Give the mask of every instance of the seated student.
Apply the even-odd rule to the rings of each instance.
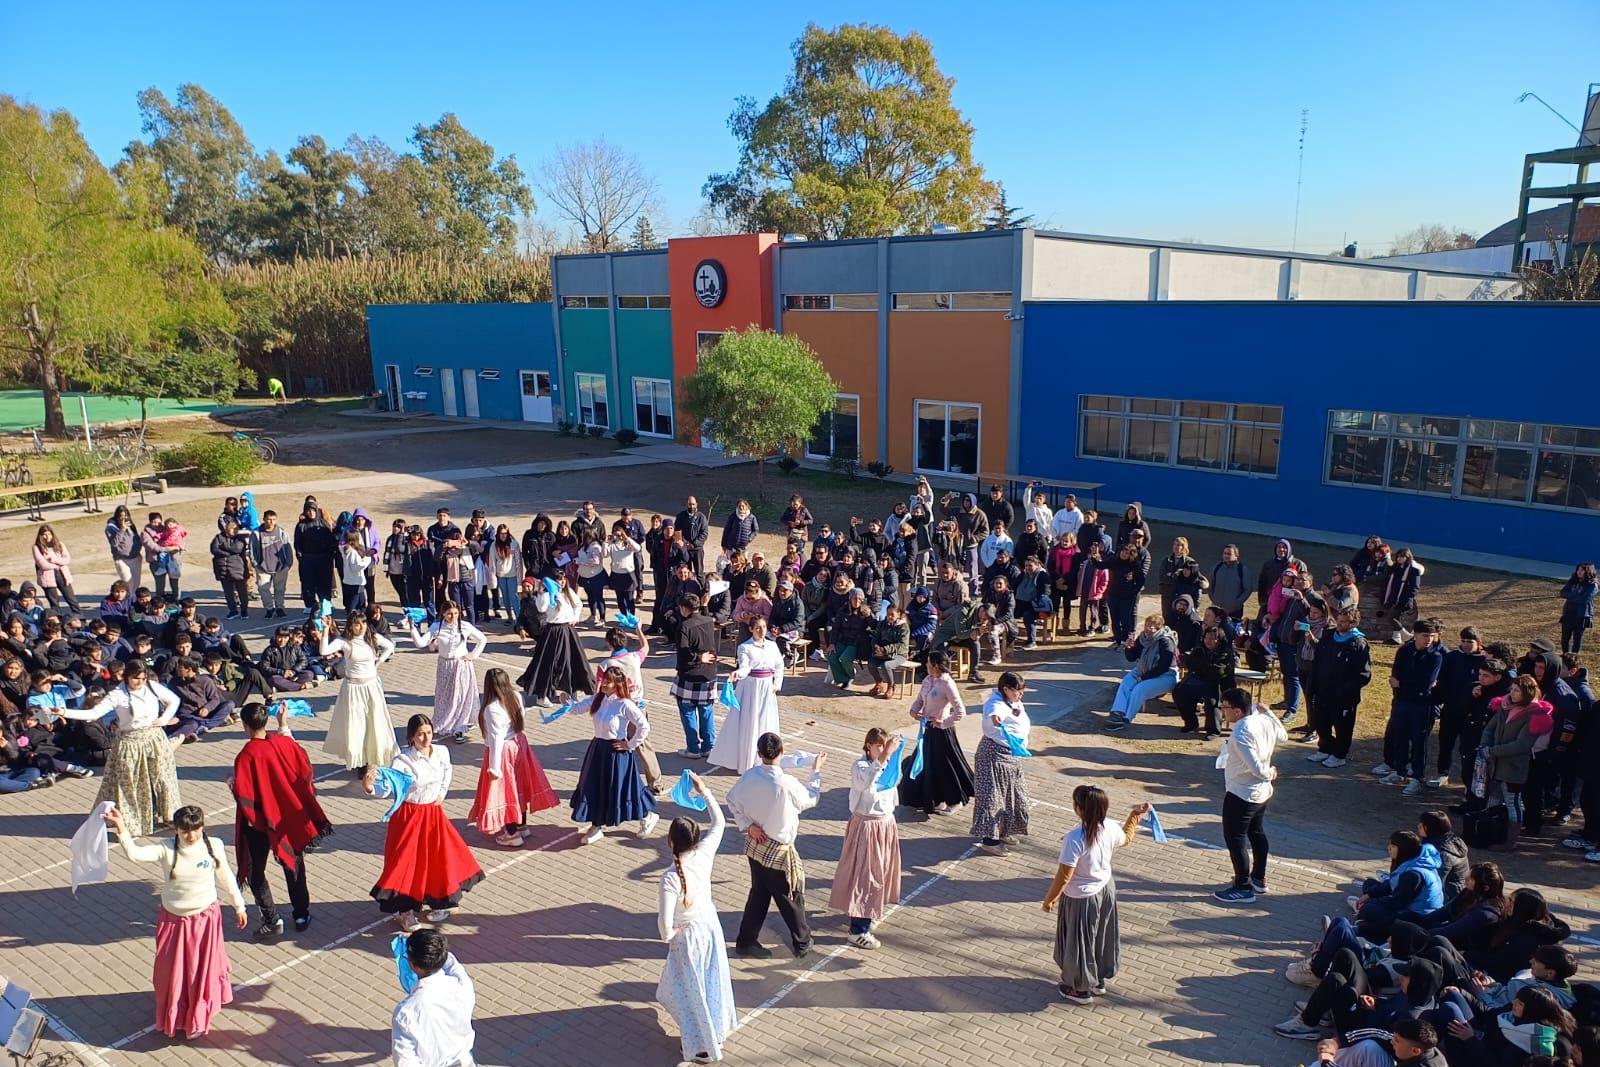
[[[798,664],[793,642],[801,638],[804,627],[804,604],[795,587],[796,576],[786,572],[778,578],[770,615],[768,621],[769,631],[785,658],[786,666],[793,668]]]
[[[993,648],[988,663],[994,666],[1002,665],[1004,645],[1011,639],[1015,622],[1016,600],[1008,580],[1004,575],[996,575],[987,587],[983,598],[984,604],[989,610],[992,623],[987,635]]]
[[[39,635],[46,610],[44,605],[40,602],[35,588],[31,582],[24,582],[17,597],[16,603],[11,615],[21,619],[29,640],[36,640]]]
[[[1441,859],[1436,849],[1425,849],[1419,836],[1409,831],[1397,831],[1389,837],[1388,848],[1390,870],[1384,877],[1363,880],[1361,895],[1346,898],[1355,914],[1358,934],[1370,941],[1387,941],[1390,929],[1395,920],[1403,918],[1413,922],[1442,908],[1445,900],[1440,873]]]
[[[86,687],[93,685],[105,685],[109,677],[106,671],[103,654],[98,644],[91,644],[84,649],[70,672],[77,681]]]
[[[297,692],[310,685],[314,685],[316,680],[303,649],[291,643],[291,627],[279,626],[274,631],[267,646],[263,650],[256,664],[274,692]]]
[[[1023,558],[1023,573],[1015,586],[1016,610],[1025,628],[1026,641],[1022,648],[1027,651],[1037,648],[1038,625],[1041,618],[1048,618],[1054,610],[1050,588],[1050,579],[1038,556],[1030,555]]]
[[[1465,953],[1467,961],[1496,981],[1506,981],[1528,965],[1538,947],[1563,941],[1571,934],[1566,922],[1550,913],[1547,902],[1539,891],[1525,887],[1514,891],[1506,917],[1492,929],[1486,948]]]
[[[1183,656],[1184,676],[1172,691],[1173,703],[1182,718],[1181,734],[1201,732],[1206,741],[1219,734],[1218,707],[1221,693],[1235,686],[1237,653],[1220,626],[1209,626],[1204,629],[1199,645]],[[1196,711],[1202,706],[1204,710],[1203,731]]]
[[[1537,1064],[1569,1064],[1578,1032],[1576,1021],[1550,992],[1537,986],[1530,985],[1519,989],[1503,1012],[1492,1012],[1476,1020],[1476,1026],[1461,1018],[1450,1022],[1441,1046],[1447,1061],[1453,1067],[1505,1065],[1512,1067],[1532,1067]],[[1453,991],[1445,997],[1445,1007],[1454,1014],[1464,1014],[1469,1008],[1466,997]]]
[[[1506,1009],[1522,989],[1535,988],[1549,994],[1564,1009],[1571,1011],[1578,998],[1569,981],[1577,972],[1578,962],[1572,952],[1561,945],[1541,945],[1534,953],[1529,966],[1505,982],[1479,982],[1475,976],[1457,990],[1476,1017]]]
[[[68,753],[56,743],[55,727],[68,725],[66,720],[44,723],[32,708],[20,714],[6,717],[0,728],[0,794],[50,786],[60,777],[83,778],[92,777],[94,772],[87,767],[69,760]]]
[[[195,636],[195,648],[203,653],[215,650],[221,652],[227,657],[241,664],[249,664],[251,660],[247,646],[239,635],[229,633],[223,628],[221,619],[213,616],[205,619],[200,633]]]
[[[538,607],[535,595],[535,579],[525,578],[519,586],[519,601],[514,626],[515,635],[521,640],[528,641],[535,638],[543,626],[543,617]],[[651,630],[657,630],[654,625]]]
[[[175,676],[177,663],[184,658],[199,655],[194,648],[192,635],[186,631],[181,631],[175,635],[171,651],[156,654],[156,676],[162,683],[171,687]]]
[[[912,589],[906,612],[913,658],[921,656],[927,649],[938,622],[938,611],[932,600],[932,591],[928,586],[919,585]],[[1600,830],[1599,823],[1596,830]]]
[[[119,657],[124,663],[139,662],[143,663],[153,674],[157,673],[159,659],[154,650],[154,639],[148,632],[137,632],[132,637],[131,648]]]
[[[1394,968],[1399,990],[1397,994],[1378,994],[1356,952],[1345,947],[1336,954],[1325,977],[1319,981],[1302,1010],[1272,1028],[1280,1036],[1298,1040],[1317,1041],[1322,1037],[1321,1019],[1331,1014],[1340,1046],[1345,1046],[1392,1031],[1405,1020],[1421,1021],[1424,1014],[1434,1010],[1444,974],[1439,965],[1418,955]]]
[[[195,636],[200,633],[205,619],[197,613],[197,601],[192,597],[185,597],[180,601],[177,612],[166,621],[158,639],[163,648],[174,648],[177,634],[184,633]]]
[[[76,654],[65,632],[62,621],[58,616],[48,615],[45,620],[41,635],[34,647],[34,660],[38,667],[59,673],[68,670],[76,658]]]
[[[180,700],[177,724],[166,728],[168,736],[182,739],[182,743],[192,743],[210,730],[235,720],[235,705],[224,696],[215,678],[201,671],[199,662],[186,656],[176,664],[173,683],[170,687]]]
[[[1441,1051],[1438,1030],[1430,1023],[1420,1019],[1404,1019],[1396,1023],[1391,1033],[1363,1036],[1343,1046],[1338,1039],[1329,1039],[1319,1042],[1317,1064],[1321,1067],[1394,1067],[1401,1064],[1414,1064],[1420,1067],[1449,1067],[1449,1062]]]
[[[273,695],[271,686],[264,673],[249,663],[241,664],[226,657],[220,652],[213,650],[201,657],[203,672],[213,678],[226,697],[237,707],[242,706],[254,693],[264,702],[271,702]]]
[[[1440,877],[1446,901],[1452,901],[1464,888],[1470,865],[1469,849],[1464,839],[1456,834],[1448,814],[1441,810],[1430,810],[1419,814],[1415,831],[1423,842],[1424,849],[1433,848],[1440,858]]]
[[[60,709],[81,707],[85,689],[83,685],[63,674],[40,668],[31,672],[29,693],[26,699],[26,707],[35,711],[42,721],[54,722]]]
[[[107,595],[102,601],[99,607],[99,613],[102,618],[112,617],[127,618],[132,602],[131,592],[126,581],[119,579],[111,584]]]

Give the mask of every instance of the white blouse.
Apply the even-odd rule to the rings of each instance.
[[[405,798],[405,803],[420,804],[430,804],[441,803],[447,795],[453,778],[453,769],[447,747],[435,743],[426,757],[409,746],[400,750],[391,762],[391,767],[413,778],[412,784]]]
[[[886,763],[874,761],[863,755],[852,764],[850,794],[850,813],[871,817],[892,814],[897,803],[898,791],[896,786],[881,790],[877,785],[879,776],[885,768]]]
[[[580,550],[577,557],[577,571],[580,578],[590,578],[604,571],[605,552],[598,542],[587,546]]]
[[[547,624],[575,624],[582,615],[582,603],[575,590],[568,589],[560,596],[552,598],[547,588],[540,586],[535,593],[535,605],[544,617]]]
[[[1010,733],[1017,737],[1026,745],[1031,725],[1027,712],[1020,701],[1015,704],[1009,704],[999,692],[995,690],[986,700],[983,711],[983,736],[1009,748],[1007,740],[1002,734],[1002,726],[1008,727]]]
[[[448,625],[442,620],[437,620],[425,634],[413,628],[412,633],[413,643],[419,648],[432,647],[443,660],[476,660],[487,644],[486,635],[471,623],[459,619],[455,624]]]
[[[610,566],[612,574],[623,573],[631,573],[635,570],[636,553],[642,550],[641,546],[629,538],[625,537],[623,542],[607,541],[605,546],[610,562]]]
[[[768,670],[773,672],[771,680],[774,692],[781,692],[784,679],[784,661],[776,643],[769,639],[759,642],[752,639],[739,644],[736,651],[736,668],[731,677],[734,682],[744,681],[753,670]]]
[[[630,751],[636,749],[648,737],[650,730],[649,722],[637,703],[633,700],[607,696],[591,717],[595,738],[603,740],[625,740]],[[629,738],[630,725],[635,731]]]
[[[377,665],[389,661],[395,650],[393,642],[382,634],[371,634],[379,649],[375,652],[372,646],[364,637],[353,641],[340,638],[328,640],[326,631],[319,632],[319,654],[325,657],[338,653],[344,655],[347,681],[362,683],[374,681],[378,678]]]
[[[703,922],[717,927],[720,921],[711,893],[711,875],[715,858],[726,826],[726,820],[720,804],[713,798],[707,806],[711,824],[704,829],[696,846],[679,856],[678,861],[688,882],[688,905],[683,904],[683,887],[675,867],[669,869],[662,874],[659,885],[658,930],[663,941],[670,941],[679,930],[693,922]]]
[[[81,721],[96,721],[112,710],[116,712],[119,731],[125,733],[175,721],[181,701],[170,689],[148,677],[143,687],[130,691],[125,684],[117,686],[93,706],[81,709],[57,708],[53,710],[63,718]]]
[[[484,707],[484,731],[488,760],[486,766],[489,773],[493,776],[499,777],[506,747],[512,740],[514,733],[511,717],[508,710],[498,701],[492,701]]]

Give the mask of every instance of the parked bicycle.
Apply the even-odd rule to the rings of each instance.
[[[34,480],[30,469],[26,461],[21,456],[9,455],[3,458],[3,467],[0,467],[0,477],[7,488],[32,485]]]
[[[233,435],[234,440],[249,444],[265,463],[274,463],[278,455],[279,447],[274,439],[265,435],[251,434],[244,431],[236,431]]]

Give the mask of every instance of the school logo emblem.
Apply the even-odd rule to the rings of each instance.
[[[726,291],[726,274],[719,261],[708,259],[700,262],[694,270],[694,287],[696,299],[705,308],[715,308],[723,301]]]

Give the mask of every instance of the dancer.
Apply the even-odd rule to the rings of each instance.
[[[688,759],[705,759],[714,747],[716,736],[713,702],[715,698],[719,640],[715,623],[701,611],[701,597],[694,593],[682,593],[676,600],[679,619],[676,640],[676,673],[669,692],[677,703],[686,743],[680,755]]]
[[[237,754],[229,784],[236,801],[235,843],[241,884],[249,884],[262,919],[255,936],[262,939],[277,936],[285,931],[266,876],[268,855],[275,855],[283,871],[296,932],[307,930],[311,920],[304,851],[332,832],[332,825],[317,800],[310,761],[288,728],[286,713],[280,705],[277,733],[268,734],[268,707],[257,700],[245,704],[240,716],[250,738]]]
[[[1006,671],[998,678],[996,690],[986,699],[983,711],[983,735],[976,752],[975,786],[976,796],[971,833],[980,838],[980,847],[993,854],[1006,854],[1008,844],[1016,843],[1016,836],[1028,834],[1030,802],[1018,757],[1014,755],[1007,733],[1025,747],[1031,724],[1021,699],[1025,688],[1022,679],[1014,672]]]
[[[1115,975],[1119,966],[1120,942],[1115,883],[1111,866],[1111,852],[1132,840],[1141,819],[1151,810],[1148,802],[1133,808],[1121,827],[1105,825],[1110,799],[1098,786],[1079,785],[1073,791],[1073,808],[1081,824],[1064,838],[1057,870],[1042,905],[1047,914],[1064,895],[1066,900],[1058,914],[1054,959],[1062,972],[1058,989],[1070,1003],[1086,1005],[1107,992],[1107,984]]]
[[[637,702],[628,696],[628,679],[618,667],[606,669],[595,694],[588,703],[594,734],[584,758],[578,785],[571,802],[574,821],[590,823],[581,841],[586,845],[599,841],[607,827],[638,819],[640,837],[648,837],[658,822],[653,795],[641,784],[640,769],[635,750],[649,735],[650,727]]]
[[[388,823],[382,872],[370,891],[384,914],[396,914],[400,927],[408,933],[420,926],[416,912],[427,907],[427,921],[436,925],[447,921],[463,895],[485,877],[473,855],[441,807],[449,791],[453,770],[447,749],[434,743],[433,721],[424,714],[413,714],[406,725],[407,744],[388,764],[412,781],[403,803]],[[363,784],[368,794],[374,794],[378,768],[372,766],[364,773]]]
[[[926,675],[910,708],[911,717],[922,724],[923,767],[919,775],[912,777],[911,772],[915,762],[915,751],[907,752],[899,788],[899,803],[930,814],[949,815],[958,806],[963,806],[974,797],[973,773],[955,732],[955,726],[967,713],[958,686],[949,671],[948,654],[935,650],[927,655]]]
[[[112,808],[102,817],[113,830],[126,857],[134,862],[159,863],[163,874],[153,978],[156,1001],[156,1026],[167,1036],[197,1037],[209,1032],[211,1021],[222,1006],[232,1001],[231,968],[224,945],[218,889],[226,893],[234,910],[237,929],[244,929],[248,922],[245,903],[227,862],[225,846],[219,838],[205,835],[204,811],[193,805],[177,808],[172,817],[175,833],[171,843],[137,845],[120,808]]]
[[[734,682],[737,707],[729,711],[710,751],[709,762],[742,774],[756,764],[756,741],[764,733],[780,733],[780,721],[776,694],[782,690],[784,675],[783,657],[776,643],[768,638],[768,621],[755,615],[749,625],[751,637],[736,649],[737,666],[730,679]]]
[[[557,696],[564,695],[571,698],[592,692],[587,663],[574,627],[583,609],[577,593],[571,587],[565,570],[557,569],[553,578],[546,578],[543,585],[535,587],[534,602],[545,622],[528,665],[517,681],[525,695],[540,707],[553,707]]]
[[[399,1067],[474,1067],[473,1048],[476,1039],[471,1020],[475,1009],[475,990],[471,978],[455,956],[449,952],[447,937],[434,929],[419,929],[409,935],[406,942],[407,960],[418,981],[392,1015],[392,1061]]]
[[[767,732],[758,739],[757,750],[761,763],[744,773],[729,793],[727,802],[738,826],[746,835],[745,853],[750,867],[751,884],[734,948],[741,956],[767,958],[773,953],[759,943],[760,933],[771,906],[775,903],[790,933],[795,959],[804,958],[812,949],[812,938],[804,911],[804,868],[794,846],[801,812],[817,806],[821,791],[821,773],[826,757],[822,753],[815,756],[809,782],[803,786],[779,765],[784,749],[779,735]],[[784,764],[798,767],[800,759],[787,759]]]
[[[410,633],[416,647],[434,650],[437,654],[433,717],[440,735],[449,735],[454,744],[465,744],[472,719],[480,712],[480,696],[473,664],[482,653],[487,642],[486,635],[472,623],[465,621],[462,606],[447,600],[441,609],[439,617],[424,635],[408,617]]]
[[[873,727],[866,733],[862,756],[851,766],[850,815],[829,902],[831,907],[848,915],[850,922],[850,944],[863,949],[877,949],[881,943],[871,932],[873,923],[882,918],[886,907],[900,901],[901,861],[898,831],[894,815],[896,787],[880,788],[878,780],[890,758],[895,738],[882,728]]]
[[[1269,844],[1264,827],[1264,816],[1278,772],[1271,764],[1276,746],[1288,740],[1283,723],[1263,705],[1253,704],[1247,691],[1235,687],[1223,693],[1220,701],[1225,722],[1231,727],[1216,765],[1224,771],[1225,789],[1222,812],[1223,836],[1234,870],[1233,882],[1211,894],[1219,903],[1248,904],[1268,892],[1266,878]]]
[[[643,696],[643,683],[641,669],[649,654],[649,642],[641,622],[635,619],[635,626],[631,636],[637,638],[640,647],[631,651],[628,647],[630,634],[617,625],[609,628],[605,635],[608,651],[607,659],[602,660],[596,671],[596,684],[600,681],[607,669],[614,666],[622,671],[628,682],[628,696],[639,704],[640,709],[648,718],[648,708]],[[657,755],[649,741],[643,741],[635,749],[648,788],[658,799],[667,789]]]
[[[394,654],[395,646],[387,637],[372,630],[364,617],[357,615],[347,621],[345,638],[329,639],[325,619],[313,616],[311,625],[319,640],[319,653],[323,658],[337,654],[344,656],[344,674],[323,747],[324,752],[340,758],[348,769],[363,774],[372,766],[387,765],[394,756],[397,747],[378,668]]]
[[[522,704],[505,670],[493,668],[487,673],[478,719],[486,743],[475,800],[468,818],[483,833],[493,835],[495,843],[510,847],[521,847],[523,815],[556,807],[560,802],[525,737]]]
[[[693,790],[707,801],[711,825],[703,832],[695,820],[680,815],[669,825],[668,840],[673,856],[673,868],[661,874],[657,925],[662,938],[669,943],[668,955],[657,989],[657,999],[679,1025],[684,1060],[702,1063],[722,1060],[722,1044],[737,1025],[724,937],[711,892],[711,873],[726,823],[721,807],[705,780],[690,773]]]
[[[62,718],[83,722],[94,722],[115,711],[117,728],[96,800],[114,802],[125,826],[133,837],[147,836],[157,827],[171,822],[181,802],[173,754],[174,746],[164,729],[177,724],[180,701],[176,695],[149,676],[149,667],[136,657],[126,662],[122,682],[89,708],[75,709],[66,707],[51,709]]]

